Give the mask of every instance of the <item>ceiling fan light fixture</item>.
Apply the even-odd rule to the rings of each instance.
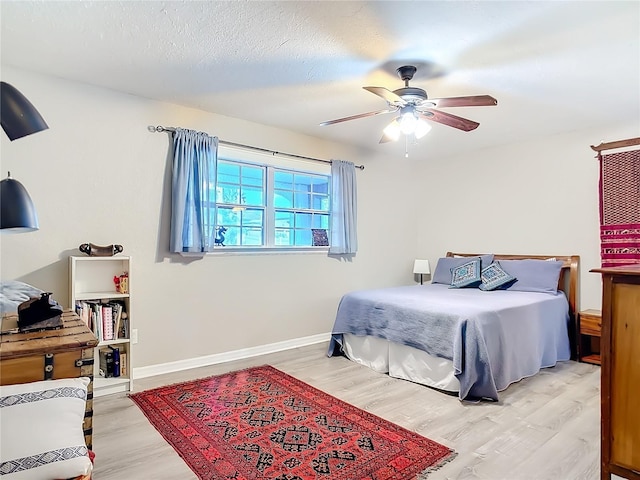
[[[471,131],[478,127],[480,123],[439,110],[440,108],[482,106],[497,106],[497,100],[489,95],[479,95],[436,98],[429,98],[424,89],[409,86],[409,82],[417,71],[416,66],[406,65],[400,67],[396,70],[399,76],[404,82],[404,87],[392,91],[384,87],[370,86],[364,86],[363,89],[378,96],[387,102],[388,109],[359,114],[323,122],[319,125],[325,126],[352,120],[375,116],[381,114],[399,112],[399,116],[386,127],[380,140],[380,144],[398,140],[401,132],[407,136],[414,135],[416,140],[426,135],[431,129],[431,122],[439,123],[463,131]]]
[[[415,127],[415,139],[419,139],[425,136],[430,131],[432,127],[429,123],[422,119],[418,119],[418,120]]]
[[[409,108],[406,107],[402,109],[400,124],[400,127],[403,134],[408,135],[414,133],[418,120],[416,116],[413,108],[409,107]]]
[[[384,128],[383,132],[386,137],[391,141],[396,141],[399,139],[401,132],[401,128],[397,118],[396,118]]]

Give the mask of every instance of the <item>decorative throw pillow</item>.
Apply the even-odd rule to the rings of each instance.
[[[481,259],[481,267],[489,265],[493,260],[493,254],[487,254],[477,257],[443,257],[438,260],[435,270],[432,276],[432,283],[437,283],[451,285],[452,281],[452,269],[464,264],[470,260],[476,258]]]
[[[50,479],[62,479],[86,475],[91,471],[91,463],[83,432],[83,424],[89,379],[85,377],[78,378],[52,380],[5,386],[0,387],[0,476],[5,480]]]
[[[451,269],[452,277],[451,284],[451,288],[476,287],[481,283],[481,261],[479,258],[475,258],[459,266]]]
[[[525,259],[521,260],[500,260],[501,266],[508,274],[518,279],[510,285],[507,290],[549,293],[557,293],[558,284],[561,270],[564,262],[533,259]]]
[[[517,279],[506,272],[500,265],[499,261],[494,261],[491,265],[481,270],[481,283],[478,289],[485,291],[489,291],[497,289],[500,287],[505,287],[509,285]]]

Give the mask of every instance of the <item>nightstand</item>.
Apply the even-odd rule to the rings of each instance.
[[[578,339],[577,343],[578,353],[578,359],[582,362],[601,365],[600,354],[600,344],[602,317],[601,311],[593,309],[579,311],[578,330]]]

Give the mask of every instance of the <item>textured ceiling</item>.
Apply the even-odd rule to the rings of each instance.
[[[367,85],[384,86],[392,90],[403,86],[394,69],[407,63],[419,66],[411,85],[426,89],[430,97],[488,94],[498,99],[498,107],[470,107],[445,109],[450,113],[481,122],[478,129],[467,133],[437,124],[427,136],[409,148],[412,154],[444,155],[587,128],[640,121],[640,1],[461,2],[447,1],[298,2],[234,1],[1,1],[1,64],[78,81],[144,97],[165,101],[400,155],[404,153],[404,143],[377,145],[383,128],[394,116],[382,115],[324,127],[317,125],[322,121],[385,108],[384,100],[360,88]]]

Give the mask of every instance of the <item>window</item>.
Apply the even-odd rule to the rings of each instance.
[[[265,178],[266,168],[226,161],[218,161],[217,169],[216,202],[216,217],[215,228],[222,226],[226,229],[224,233],[225,239],[225,245],[244,246],[260,246],[264,244],[265,214]]]
[[[222,243],[220,234],[216,235],[217,241],[226,247],[269,248],[300,248],[318,246],[318,238],[327,238],[330,224],[330,174],[296,169],[286,162],[277,165],[256,163],[233,157],[250,156],[245,152],[226,155],[220,150],[218,157],[216,188],[216,212],[215,227],[224,237]],[[323,167],[324,172],[329,172],[329,167]]]

